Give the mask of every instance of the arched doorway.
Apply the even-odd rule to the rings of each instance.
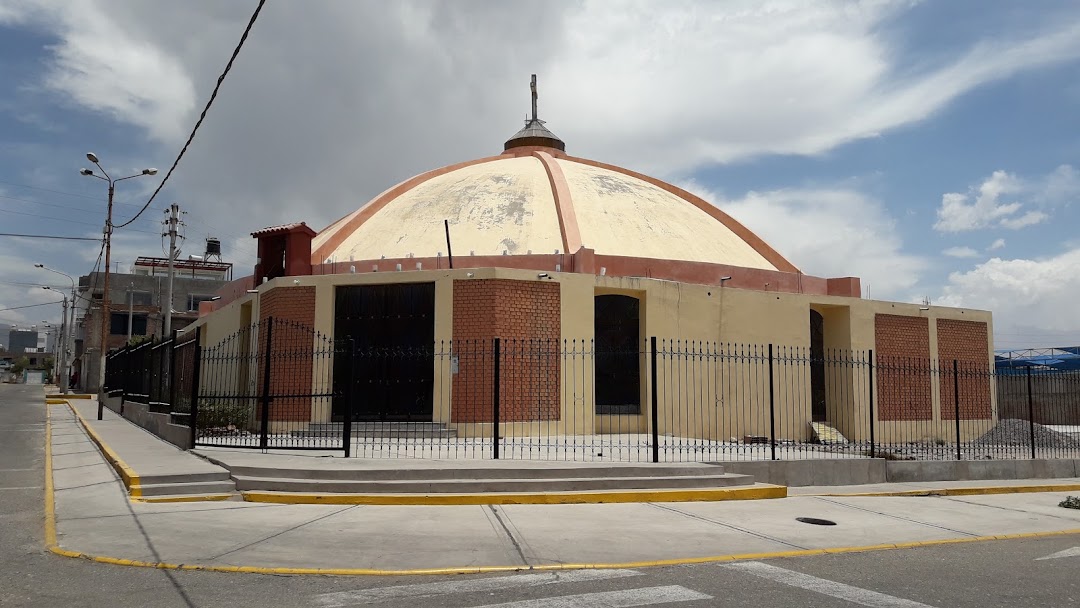
[[[816,422],[825,422],[827,418],[826,379],[824,343],[824,319],[820,312],[810,310],[809,328],[810,332],[810,367],[812,420]]]

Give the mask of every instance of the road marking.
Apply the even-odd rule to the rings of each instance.
[[[1038,558],[1034,561],[1039,561],[1062,558],[1069,557],[1075,557],[1080,556],[1080,547],[1074,547],[1044,557]]]
[[[606,592],[601,592],[525,600],[483,606],[477,608],[621,608],[713,599],[711,596],[691,590],[681,586],[674,585]]]
[[[500,577],[415,584],[329,593],[318,595],[313,598],[316,604],[325,608],[333,608],[379,602],[402,598],[412,598],[443,595],[454,593],[473,593],[522,587],[532,587],[551,584],[582,582],[638,576],[642,573],[633,570],[615,569],[613,570],[582,570],[546,573],[513,575]]]
[[[14,486],[12,487],[0,487],[0,491],[9,490],[20,490],[41,489],[43,486]]]
[[[37,471],[40,469],[34,468],[0,468],[0,473],[7,472],[20,472]]]
[[[874,608],[930,608],[926,604],[844,584],[781,568],[760,562],[744,562],[724,566],[727,568],[760,577],[771,581],[833,597],[857,604]]]

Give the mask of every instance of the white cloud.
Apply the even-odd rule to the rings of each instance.
[[[1001,238],[997,238],[987,249],[989,251],[997,250],[1005,247],[1006,243],[1005,239]]]
[[[922,55],[918,64],[901,56],[887,26],[912,1],[811,4],[799,1],[673,2],[668,3],[587,1],[572,3],[332,3],[275,3],[264,11],[172,186],[185,194],[192,212],[241,232],[266,224],[303,219],[315,227],[326,225],[397,181],[434,167],[499,151],[528,107],[528,73],[540,74],[540,113],[573,153],[669,177],[683,175],[695,167],[767,154],[820,154],[848,141],[871,137],[928,117],[971,89],[1025,70],[1080,56],[1080,21],[1063,19],[1025,38],[993,37],[938,57]],[[0,2],[7,19],[30,23],[57,36],[42,83],[79,104],[143,128],[164,146],[160,165],[170,159],[212,88],[250,13],[251,6],[213,1],[149,2],[143,0]]]
[[[750,192],[738,199],[727,199],[694,183],[683,186],[715,204],[754,232],[807,274],[825,277],[856,276],[873,289],[872,294],[875,299],[897,299],[916,284],[927,265],[927,259],[903,252],[903,241],[896,235],[895,222],[880,202],[852,189],[788,189],[765,192]]]
[[[942,251],[943,254],[947,256],[959,258],[970,258],[979,257],[979,252],[973,248],[964,246],[965,247],[951,247]]]
[[[1011,229],[1019,229],[1028,226],[1040,223],[1048,219],[1049,215],[1040,211],[1029,211],[1018,217],[1011,217],[1003,218],[1000,222],[1000,226]]]
[[[1080,197],[1080,172],[1070,165],[1064,164],[1058,167],[1046,177],[1038,194],[1037,200],[1053,204],[1069,204]]]
[[[999,169],[969,194],[953,192],[942,195],[942,204],[938,211],[938,222],[933,226],[935,230],[946,232],[957,232],[984,228],[997,224],[1002,218],[1015,214],[1022,206],[1021,202],[1000,202],[1002,195],[1011,195],[1020,191],[1020,181],[1014,176]]]
[[[934,229],[940,232],[959,232],[996,227],[1018,229],[1044,222],[1051,217],[1046,211],[1025,209],[1025,205],[1038,204],[1044,209],[1051,209],[1053,205],[1065,204],[1080,195],[1080,174],[1070,165],[1061,165],[1047,175],[1032,179],[1025,179],[1001,170],[995,171],[977,187],[971,187],[967,193],[951,192],[943,194]]]
[[[1061,345],[1065,342],[1080,342],[1080,317],[1076,313],[1076,302],[1080,300],[1080,247],[1051,257],[1035,259],[1012,259],[992,258],[969,271],[952,273],[941,297],[934,300],[939,305],[970,307],[991,310],[994,315],[995,334],[999,335],[997,347],[1011,348]]]

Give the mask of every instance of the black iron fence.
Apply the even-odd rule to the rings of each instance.
[[[269,318],[208,344],[198,335],[189,341],[150,342],[111,354],[107,361],[106,389],[171,413],[174,423],[189,426],[193,445],[260,449],[321,450],[368,458],[488,458],[646,462],[837,458],[880,458],[912,460],[1027,458],[1080,458],[1080,374],[1033,368],[996,371],[983,362],[886,357],[870,351],[822,350],[799,347],[652,339],[638,346],[616,348],[581,340],[488,339],[447,341],[410,347],[386,347],[368,343],[364,337],[332,337],[291,321]]]

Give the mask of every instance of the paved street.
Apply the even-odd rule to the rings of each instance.
[[[502,605],[521,607],[542,606],[851,606],[1063,606],[1080,604],[1080,585],[1075,574],[1080,564],[1080,535],[969,543],[887,551],[682,566],[483,575],[366,577],[290,576],[156,570],[95,563],[53,555],[45,550],[43,537],[45,410],[41,387],[0,385],[0,586],[0,606],[352,606],[374,604],[389,606],[443,605],[449,608]],[[1025,523],[1057,519],[1068,525],[1070,513],[1058,514],[1047,493],[1027,496],[1044,498],[1045,508],[1008,502],[1012,497],[968,497],[927,504],[948,506],[957,517],[970,508],[971,526],[983,525],[993,511]],[[69,463],[55,462],[57,476],[82,476],[85,486],[114,490],[120,485],[91,450],[83,456],[81,431],[75,425],[54,429],[54,443],[64,443],[58,435],[70,434]],[[626,543],[635,529],[649,522],[629,520],[621,523],[627,534],[608,540],[612,544]],[[130,512],[105,519],[129,518],[138,523],[135,535],[154,517],[131,517]],[[173,513],[195,513],[208,505],[172,505]],[[753,512],[732,503],[746,526],[753,526]],[[62,507],[69,519],[76,504]],[[358,534],[356,529],[342,528],[338,534]],[[244,508],[244,503],[230,503],[226,509]],[[183,529],[173,531],[177,537],[191,535]],[[320,546],[308,547],[303,550],[318,553]],[[663,507],[651,507],[660,518]]]

